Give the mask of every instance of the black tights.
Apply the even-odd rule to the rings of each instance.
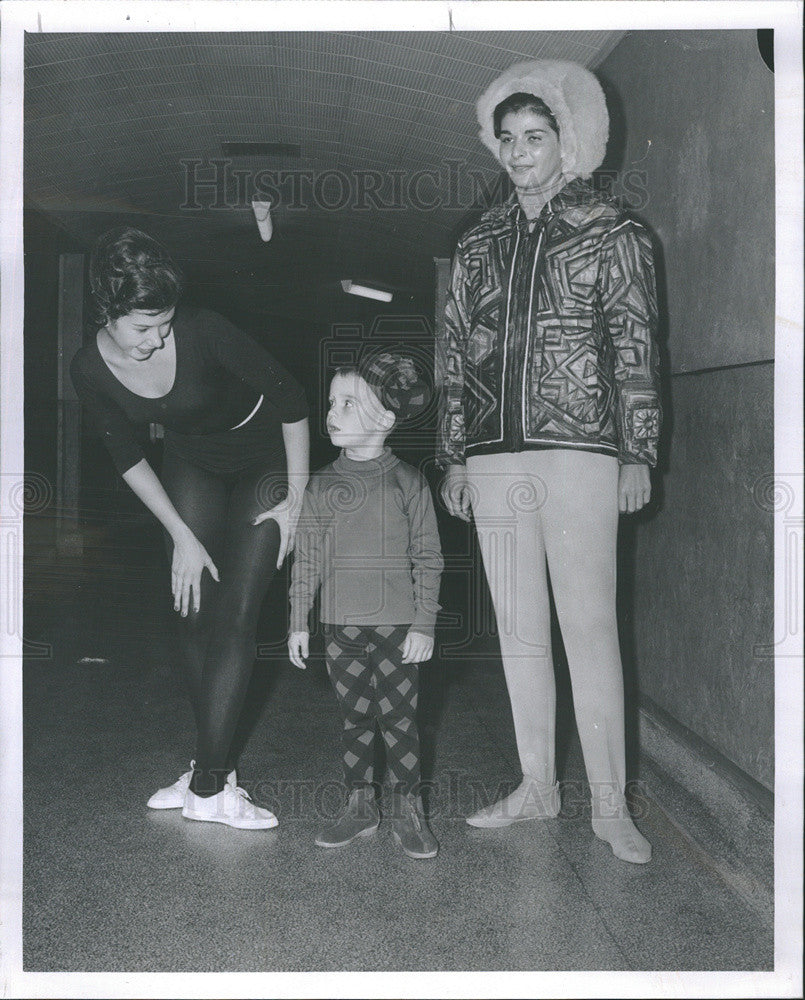
[[[166,449],[161,480],[179,515],[209,553],[218,570],[221,582],[216,583],[206,569],[202,576],[200,612],[190,609],[185,619],[177,613],[186,677],[197,728],[196,765],[190,787],[196,793],[209,796],[222,790],[230,763],[228,757],[254,663],[257,626],[261,605],[276,568],[280,538],[277,522],[271,518],[254,527],[252,519],[277,500],[265,500],[279,479],[276,470],[259,467],[235,474],[216,474],[200,468]],[[172,540],[167,536],[168,559],[172,558]]]

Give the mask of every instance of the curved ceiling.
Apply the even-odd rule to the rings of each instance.
[[[198,277],[260,285],[263,300],[276,287],[287,300],[312,285],[345,277],[378,281],[399,289],[428,274],[433,256],[447,256],[468,213],[492,195],[503,174],[475,136],[474,100],[499,71],[523,58],[562,58],[596,67],[622,38],[624,32],[401,32],[168,33],[27,35],[25,47],[25,204],[46,214],[87,245],[99,232],[117,223],[137,224],[164,240]],[[261,194],[274,202],[274,238],[261,244],[250,208],[250,197]],[[259,155],[225,156],[223,143],[272,143]]]

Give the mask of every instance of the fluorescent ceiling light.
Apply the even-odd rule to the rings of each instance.
[[[356,283],[350,280],[341,280],[342,289],[345,293],[368,298],[384,302],[391,302],[393,297],[392,293]]]

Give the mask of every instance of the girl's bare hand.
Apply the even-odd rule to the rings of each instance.
[[[408,632],[404,642],[402,652],[402,663],[422,663],[427,661],[432,657],[434,646],[434,638],[412,630]]]
[[[466,521],[470,521],[471,506],[469,485],[465,466],[457,465],[450,465],[447,470],[441,486],[441,496],[449,513]]]
[[[632,513],[641,509],[650,500],[651,490],[649,467],[644,464],[625,464],[620,467],[618,492],[619,502],[619,512],[624,513]]]
[[[301,669],[305,669],[306,665],[304,661],[309,656],[309,633],[305,631],[293,632],[289,635],[288,646],[289,658],[294,665]]]

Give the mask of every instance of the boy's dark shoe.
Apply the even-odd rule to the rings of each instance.
[[[396,842],[407,856],[416,859],[425,859],[435,857],[438,852],[438,843],[428,826],[420,796],[395,793],[392,814],[392,833]]]
[[[362,786],[352,790],[346,805],[334,822],[322,830],[315,838],[315,845],[326,848],[335,848],[345,846],[357,838],[370,836],[376,832],[381,821],[372,786]]]

